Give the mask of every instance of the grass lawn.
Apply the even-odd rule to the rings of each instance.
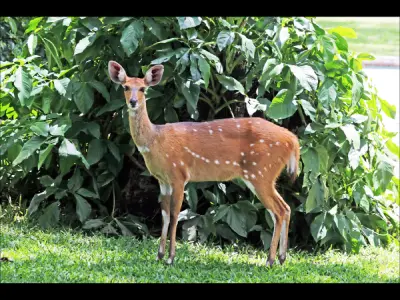
[[[215,283],[262,282],[266,283],[317,282],[343,283],[372,282],[399,282],[399,249],[396,245],[389,249],[373,248],[364,249],[358,255],[346,255],[333,250],[320,255],[313,255],[291,251],[285,264],[280,267],[279,262],[271,269],[265,268],[266,252],[252,249],[233,250],[179,242],[177,246],[177,255],[174,266],[168,266],[155,260],[159,240],[153,238],[142,241],[130,237],[110,238],[101,235],[89,236],[68,230],[55,230],[43,232],[37,229],[30,230],[23,226],[2,224],[0,248],[3,256],[13,260],[0,262],[1,283],[31,282],[36,283],[61,282],[96,282],[100,283],[123,282],[146,282],[150,283],[175,282]]]
[[[317,17],[315,21],[325,29],[327,29],[339,26],[348,27],[354,29],[357,35],[356,39],[347,38],[350,50],[358,52],[365,52],[370,53],[376,56],[399,56],[399,37],[400,35],[399,30],[400,22],[399,24],[400,17]]]

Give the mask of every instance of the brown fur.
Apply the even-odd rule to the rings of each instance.
[[[137,89],[158,84],[162,77],[163,67],[159,65],[152,67],[143,79],[127,77],[123,68],[115,62],[109,62],[109,77],[115,82],[132,88],[124,93],[128,107],[132,96],[137,100],[137,109],[129,119],[132,138],[139,149],[146,149],[142,153],[149,172],[163,185],[170,185],[172,189],[172,195],[162,195],[161,200],[162,209],[171,217],[170,228],[170,264],[175,258],[175,239],[177,220],[182,204],[184,187],[187,182],[216,181],[227,181],[237,178],[245,179],[254,186],[256,194],[265,207],[273,212],[276,222],[267,264],[271,265],[275,259],[275,254],[283,222],[286,222],[285,234],[286,238],[280,243],[283,250],[279,258],[282,264],[286,256],[288,226],[290,219],[290,208],[275,189],[275,181],[285,166],[290,170],[290,156],[293,155],[295,159],[294,169],[291,175],[292,180],[296,179],[299,157],[299,145],[297,137],[289,131],[266,120],[259,118],[222,119],[209,122],[184,122],[161,125],[152,124],[148,118],[144,93]],[[161,236],[158,258],[163,258],[165,251],[166,236]],[[117,77],[122,74],[123,80]]]

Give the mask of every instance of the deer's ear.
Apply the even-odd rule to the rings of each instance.
[[[126,73],[124,69],[121,65],[114,61],[109,61],[108,66],[108,70],[110,78],[113,82],[120,84],[124,83],[126,80]]]
[[[144,83],[148,86],[154,86],[158,84],[161,80],[164,70],[164,69],[163,65],[154,65],[147,71],[144,79]]]

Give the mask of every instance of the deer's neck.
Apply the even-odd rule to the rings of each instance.
[[[140,148],[149,148],[153,140],[156,133],[155,125],[151,123],[147,113],[146,102],[145,104],[145,100],[142,105],[140,105],[137,109],[133,110],[134,109],[128,109],[129,117],[130,130],[134,143]]]

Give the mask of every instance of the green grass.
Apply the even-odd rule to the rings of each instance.
[[[8,225],[3,223],[1,230],[1,244],[2,256],[14,260],[10,262],[0,262],[2,283],[30,282],[37,283],[62,282],[96,282],[100,283],[121,282],[150,282],[194,282],[198,283],[215,282],[248,282],[282,283],[287,282],[328,282],[332,283],[367,282],[399,282],[398,246],[393,246],[389,249],[375,248],[362,249],[361,253],[356,255],[348,255],[333,251],[318,255],[313,255],[290,251],[286,263],[282,266],[278,263],[271,269],[265,268],[266,252],[252,249],[235,250],[232,248],[223,250],[219,248],[179,242],[177,246],[177,256],[174,266],[168,266],[155,260],[159,240],[153,238],[142,241],[129,237],[109,238],[99,235],[89,236],[68,230],[54,230],[45,232],[37,229],[29,229],[25,226]]]
[[[399,18],[393,17],[390,18],[386,17],[317,17],[315,21],[325,29],[333,28],[338,26],[349,27],[355,30],[357,37],[356,39],[347,38],[350,50],[357,52],[365,52],[370,53],[376,56],[399,56]]]

